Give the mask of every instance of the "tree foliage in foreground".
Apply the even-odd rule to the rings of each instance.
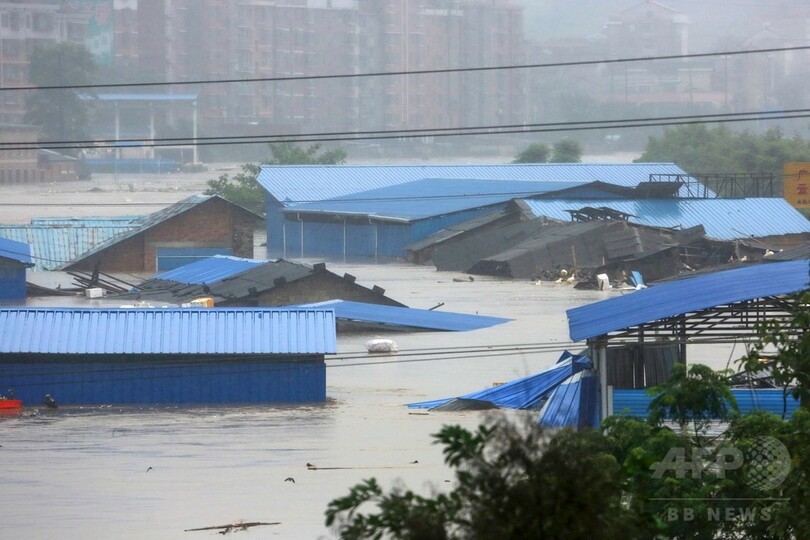
[[[445,463],[455,471],[455,486],[426,496],[401,487],[386,492],[373,477],[353,487],[347,496],[332,500],[326,511],[326,522],[344,539],[377,538],[416,539],[565,539],[624,538],[725,539],[751,538],[781,540],[807,538],[810,531],[810,411],[799,409],[788,422],[764,411],[740,415],[727,400],[730,394],[726,376],[698,365],[678,372],[672,382],[655,388],[656,397],[648,419],[615,416],[605,420],[600,430],[546,432],[534,425],[519,426],[502,419],[470,431],[458,426],[445,426],[434,438],[444,446]],[[789,453],[789,472],[767,487],[752,481],[765,473],[776,474],[771,462],[762,460],[763,441],[778,441]],[[707,417],[728,415],[728,431],[721,437],[710,435]]]
[[[326,524],[339,527],[341,538],[349,539],[391,537],[404,539],[493,538],[590,538],[597,529],[610,537],[616,537],[631,517],[621,504],[621,478],[619,465],[610,453],[605,440],[595,431],[564,431],[552,438],[535,428],[520,429],[516,425],[503,421],[471,432],[458,426],[446,426],[435,437],[444,447],[445,462],[456,471],[456,486],[452,491],[425,497],[406,489],[395,489],[386,494],[373,477],[354,487],[347,496],[333,500],[326,511]]]
[[[782,387],[800,402],[801,407],[810,411],[810,290],[791,296],[791,301],[787,304],[790,317],[785,323],[774,320],[766,322],[759,330],[760,341],[744,359],[744,366],[748,371],[755,372],[764,369],[769,370],[777,385]]]
[[[231,177],[225,173],[216,179],[212,179],[207,182],[208,188],[204,193],[208,195],[218,195],[255,212],[259,214],[264,214],[264,191],[257,180],[261,167],[256,164],[248,163],[241,166],[242,172]],[[345,163],[347,153],[341,149],[337,149],[321,152],[322,145],[316,144],[303,148],[293,143],[272,143],[268,145],[271,156],[265,163],[279,165],[303,165],[312,164],[337,165]]]

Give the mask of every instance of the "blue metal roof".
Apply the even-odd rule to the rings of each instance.
[[[42,271],[53,270],[78,257],[110,239],[126,233],[136,227],[132,221],[115,219],[93,218],[86,220],[63,221],[59,218],[49,225],[47,220],[34,220],[31,225],[22,225],[18,226],[6,225],[0,226],[0,237],[5,238],[30,245],[35,270]]]
[[[799,406],[799,402],[788,393],[786,401],[782,389],[732,388],[731,392],[737,403],[740,413],[745,414],[754,410],[763,410],[777,415],[781,417],[784,405],[786,405],[786,417],[790,418]],[[613,414],[644,418],[648,417],[648,407],[654,396],[647,395],[647,389],[613,389]]]
[[[15,241],[0,237],[0,258],[3,258],[13,260],[28,266],[33,266],[34,262],[31,256],[30,246],[26,243]]]
[[[141,354],[229,354],[330,354],[336,352],[336,334],[334,312],[330,310],[249,308],[152,308],[148,309],[28,308],[0,309],[0,354],[105,354],[118,355]]]
[[[473,400],[490,402],[498,407],[516,409],[529,409],[538,407],[544,397],[548,396],[556,387],[573,374],[572,363],[570,358],[557,363],[548,369],[536,374],[493,387],[454,398],[449,398],[408,404],[408,408],[425,409],[433,409],[441,406],[455,399]]]
[[[559,385],[548,398],[540,413],[539,422],[541,426],[554,428],[571,427],[583,428],[588,427],[597,427],[599,423],[599,389],[597,376],[591,372],[583,372],[577,373]]]
[[[286,213],[331,213],[369,216],[410,221],[469,209],[494,205],[517,198],[583,185],[582,183],[509,181],[502,181],[467,179],[424,179],[406,183],[357,193],[319,202],[298,204],[285,210]]]
[[[192,101],[198,99],[198,94],[176,94],[154,93],[101,93],[87,99],[97,99],[103,101]]]
[[[316,165],[263,165],[257,180],[270,196],[288,206],[301,202],[320,201],[379,188],[391,186],[428,178],[499,180],[543,182],[583,182],[600,181],[621,186],[634,187],[641,182],[649,181],[650,174],[688,174],[672,163],[629,163],[625,164],[607,163],[589,163],[557,164],[545,163],[540,164],[426,165],[336,165],[332,166]]]
[[[137,222],[143,219],[143,215],[128,215],[126,216],[106,216],[102,217],[98,216],[88,217],[55,217],[33,218],[29,221],[31,225],[40,226],[63,226],[86,227],[98,227],[102,228],[106,227],[137,226]]]
[[[322,308],[334,310],[337,319],[366,322],[386,325],[419,328],[441,331],[467,331],[490,327],[510,321],[512,319],[429,310],[416,309],[339,300],[328,301],[292,307]]]
[[[267,261],[220,255],[215,256],[190,263],[169,271],[156,275],[153,279],[189,284],[195,284],[199,285],[213,283],[231,277],[251,268],[267,263]]]
[[[810,280],[810,263],[806,260],[753,264],[745,267],[696,276],[691,278],[665,283],[649,288],[568,310],[570,340],[577,342],[641,324],[696,311],[753,299],[795,293],[808,289]]]
[[[758,198],[754,199],[726,199],[600,200],[522,200],[535,216],[543,216],[569,222],[572,216],[566,211],[586,207],[605,207],[632,215],[631,222],[652,226],[672,228],[687,228],[703,224],[707,237],[723,240],[810,232],[810,221],[784,199],[778,198]]]

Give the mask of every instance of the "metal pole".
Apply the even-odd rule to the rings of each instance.
[[[193,164],[197,164],[199,162],[198,155],[198,147],[197,143],[198,131],[198,115],[197,102],[195,99],[192,103],[193,110],[192,119],[192,123],[194,143],[192,148],[193,154]]]

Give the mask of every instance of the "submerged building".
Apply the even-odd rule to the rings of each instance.
[[[652,177],[688,177],[687,173],[673,164],[661,163],[629,164],[543,164],[343,166],[264,166],[257,179],[266,192],[267,251],[269,256],[295,257],[308,256],[359,258],[390,257],[403,258],[407,255],[404,246],[424,238],[444,228],[501,208],[511,199],[598,182],[613,187],[632,189],[649,182]]]
[[[0,308],[0,382],[26,404],[39,404],[47,394],[64,406],[115,404],[126,405],[239,404],[323,402],[326,398],[326,376],[325,355],[336,353],[336,333],[334,311],[322,309],[211,309],[154,308],[150,309],[24,308]]]

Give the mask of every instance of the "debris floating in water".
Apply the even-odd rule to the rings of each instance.
[[[366,345],[368,352],[398,352],[399,348],[394,340],[378,338],[379,339],[372,339],[367,342]]]
[[[252,527],[260,526],[277,525],[281,524],[281,522],[247,522],[240,521],[224,525],[203,527],[199,528],[185,529],[184,532],[204,531],[211,530],[218,530],[219,534],[227,534],[231,532],[242,531],[246,530]]]

